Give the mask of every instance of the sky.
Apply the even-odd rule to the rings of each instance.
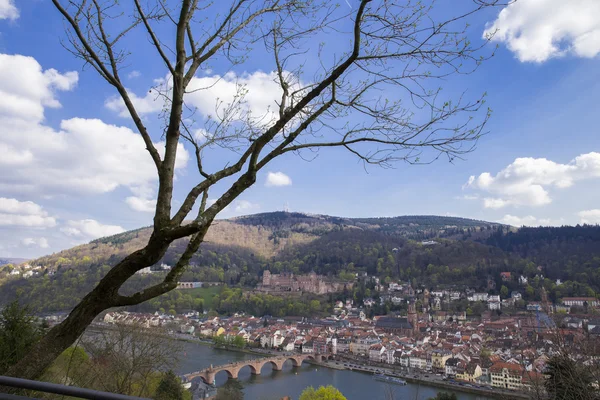
[[[490,48],[498,47],[493,57],[472,74],[447,78],[443,83],[446,93],[487,93],[486,104],[494,111],[476,150],[451,163],[443,159],[428,165],[395,164],[393,168],[366,166],[344,149],[325,149],[315,157],[286,156],[275,160],[259,173],[256,183],[218,216],[224,218],[260,212],[285,210],[350,217],[416,215],[442,215],[457,216],[522,226],[600,223],[600,133],[597,120],[600,97],[600,3],[596,0],[519,0],[509,5],[485,10],[469,18],[469,40],[482,44],[487,33],[494,32]],[[49,0],[0,0],[0,256],[34,258],[101,237],[152,224],[157,181],[154,165],[114,89],[69,52],[62,18]],[[244,107],[255,115],[271,108],[280,95],[271,58],[257,55],[232,69],[219,59],[198,71],[192,85],[211,88],[192,93],[187,100],[203,118],[211,114],[218,102],[231,97],[240,83],[248,90]],[[153,51],[143,30],[133,30],[124,43],[130,53],[121,75],[159,150],[161,146],[161,102],[150,88],[168,84],[167,70]],[[192,148],[184,143],[177,154],[175,206],[198,180]],[[214,149],[207,159],[208,167],[216,166],[225,156],[221,149]],[[347,45],[342,37],[323,36],[329,48]],[[455,7],[439,1],[435,15],[449,15]],[[349,0],[341,5],[356,9],[357,0]],[[201,139],[205,132],[198,128],[195,134]],[[307,70],[311,68],[312,55],[307,57]],[[455,0],[462,5],[472,0]],[[210,25],[210,14],[203,23]]]

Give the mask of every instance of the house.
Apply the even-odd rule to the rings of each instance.
[[[313,341],[313,354],[327,354],[328,352],[327,346],[327,342],[326,338],[318,337],[320,338],[315,338]]]
[[[474,293],[472,296],[472,300],[470,301],[487,301],[488,299],[488,294],[486,293]]]
[[[522,299],[522,296],[520,292],[516,291],[512,291],[511,294],[511,298],[517,301]]]
[[[564,319],[563,318],[563,322],[567,328],[581,329],[583,326],[583,320],[579,318],[575,317],[568,317]]]
[[[10,273],[9,275],[13,275],[12,276],[16,275],[20,275],[22,273],[17,269],[13,269]]]
[[[500,310],[501,308],[501,302],[499,301],[495,301],[493,302],[489,302],[488,305],[488,309],[491,310]]]
[[[313,348],[313,343],[312,341],[308,341],[302,345],[302,353],[305,354],[312,354],[313,352],[314,346]]]
[[[449,358],[445,361],[444,366],[444,372],[447,377],[452,378],[456,377],[457,367],[459,362],[459,358]]]
[[[181,333],[188,334],[192,335],[194,333],[195,329],[194,325],[186,324],[185,325],[181,325],[179,328],[179,330]]]
[[[445,367],[446,362],[452,355],[452,353],[446,350],[434,350],[431,355],[431,361],[432,359],[431,365],[433,370],[439,371],[443,371]]]
[[[370,307],[376,304],[375,300],[374,300],[371,298],[365,298],[363,302],[366,307]]]
[[[402,359],[403,355],[402,351],[398,350],[395,350],[393,355],[394,359],[394,364],[401,365],[402,365]]]
[[[286,337],[283,341],[281,345],[281,347],[282,351],[291,352],[292,352],[295,350],[294,341],[295,343],[294,338],[290,337]]]
[[[590,331],[596,328],[596,327],[600,327],[600,319],[590,319],[588,323],[588,331]]]
[[[463,369],[462,369],[460,375],[457,371],[456,378],[458,379],[470,382],[474,382],[482,375],[482,371],[481,366],[475,362],[471,362],[465,365],[467,366]]]
[[[519,278],[519,284],[524,286],[528,284],[528,278],[523,276],[522,274]]]
[[[497,302],[501,301],[500,295],[490,295],[487,301],[490,302]]]
[[[524,369],[521,365],[503,362],[497,362],[490,367],[491,382],[493,387],[507,389],[517,389],[521,388],[522,384],[521,382]]]
[[[422,370],[426,370],[427,366],[427,361],[426,356],[425,354],[421,352],[415,351],[410,356],[409,363],[409,367]]]
[[[382,341],[378,337],[374,336],[369,336],[367,337],[363,337],[355,338],[350,344],[350,353],[357,355],[368,355],[370,347],[374,344],[380,343]]]
[[[384,355],[385,353],[386,355],[386,350],[385,346],[380,343],[379,344],[375,344],[370,347],[369,350],[369,360],[379,362],[381,362]]]
[[[503,282],[507,282],[511,280],[511,272],[501,272],[500,275]]]

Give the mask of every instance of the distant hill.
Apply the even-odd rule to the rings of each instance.
[[[16,258],[4,257],[0,257],[0,266],[3,266],[9,264],[13,264],[15,265],[23,263],[27,261],[28,261],[28,259],[22,258]]]
[[[299,213],[273,212],[216,221],[207,233],[206,240],[190,262],[190,266],[182,277],[182,281],[222,282],[231,286],[255,287],[265,269],[275,273],[286,271],[300,274],[314,271],[320,274],[351,279],[358,271],[381,277],[413,281],[430,288],[456,285],[488,290],[491,278],[497,289],[506,284],[510,290],[526,291],[515,279],[511,282],[502,282],[499,272],[512,272],[514,277],[524,275],[532,279],[541,272],[536,267],[541,264],[545,277],[567,281],[566,285],[558,286],[551,280],[538,280],[527,295],[530,300],[539,297],[539,290],[543,284],[553,299],[566,295],[594,295],[600,291],[600,227],[523,228],[519,229],[490,222],[451,217],[431,216],[409,216],[382,218],[347,218]],[[55,311],[69,309],[105,275],[108,270],[128,254],[144,246],[148,240],[152,228],[142,228],[95,240],[89,243],[30,261],[31,265],[41,265],[57,273],[18,279],[8,275],[10,270],[0,268],[0,305],[19,295],[41,310]],[[161,273],[147,275],[135,275],[124,291],[138,290],[160,280]],[[173,243],[159,264],[173,265],[185,248],[187,240],[182,239]],[[167,294],[178,309],[193,301],[180,293]],[[156,309],[161,303],[157,301],[145,307]]]
[[[270,212],[216,221],[209,230],[202,246],[203,251],[196,255],[193,262],[202,265],[219,263],[210,253],[237,253],[268,260],[278,255],[285,249],[309,243],[329,233],[349,229],[418,240],[482,234],[486,237],[493,233],[493,229],[503,225],[495,223],[452,217],[424,216],[410,216],[383,218],[346,218],[298,213],[280,212]],[[113,265],[128,254],[144,246],[148,240],[152,230],[148,227],[94,240],[88,244],[82,245],[31,261],[37,265],[56,267],[60,265],[67,267],[76,265],[101,264]],[[183,239],[173,244],[162,262],[174,262],[176,256],[183,248],[187,240]]]

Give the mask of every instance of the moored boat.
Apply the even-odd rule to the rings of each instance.
[[[375,374],[374,377],[375,380],[390,383],[401,385],[407,385],[407,382],[399,378],[390,376],[387,376],[383,374]]]

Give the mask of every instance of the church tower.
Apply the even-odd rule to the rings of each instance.
[[[416,305],[414,301],[415,300],[410,300],[408,306],[408,315],[407,319],[410,324],[411,324],[412,328],[413,337],[417,335],[418,329],[418,315],[416,311]]]

